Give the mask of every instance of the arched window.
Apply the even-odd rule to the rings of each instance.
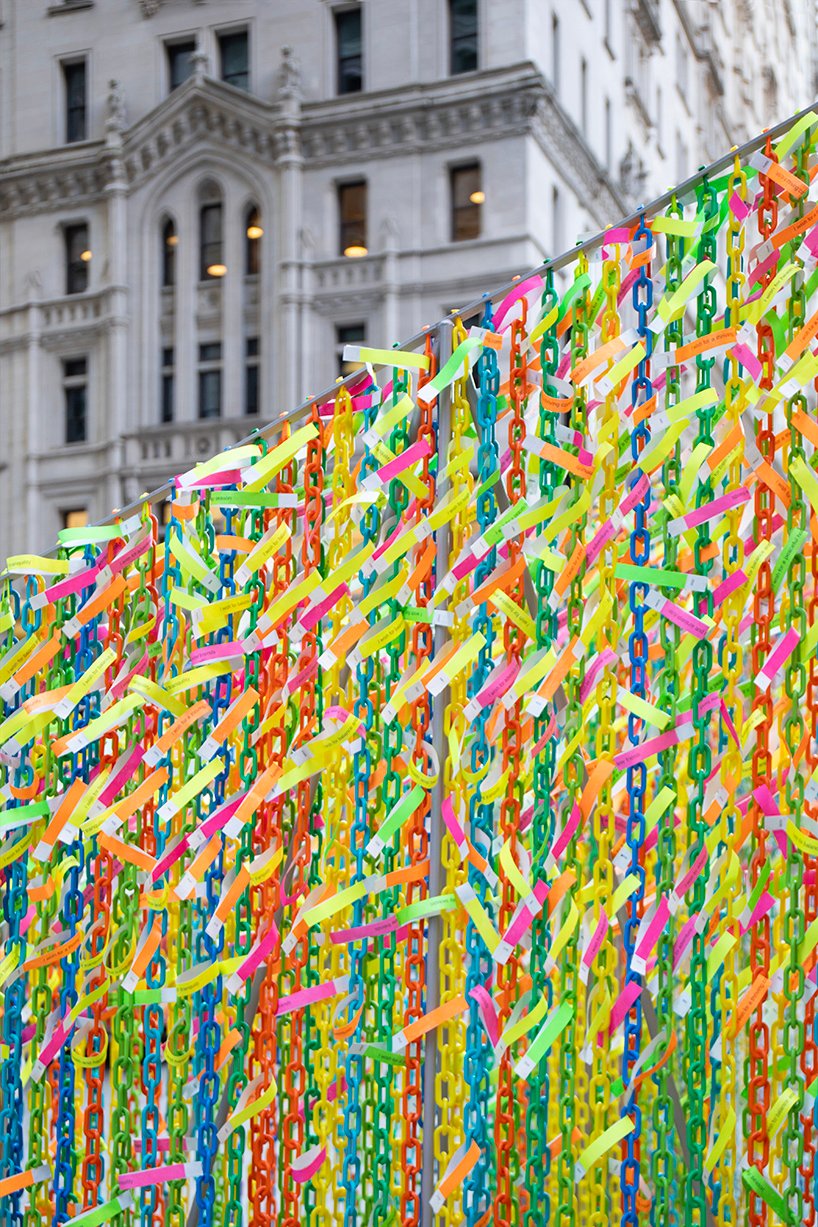
[[[200,280],[223,277],[227,270],[223,260],[223,210],[221,194],[217,185],[208,180],[199,190],[200,214]]]
[[[257,275],[260,270],[260,243],[263,233],[260,212],[256,205],[251,205],[247,210],[245,218],[245,275]]]
[[[162,248],[162,287],[171,287],[175,285],[176,279],[176,250],[178,243],[178,236],[175,224],[172,219],[168,218],[163,222],[161,230]]]

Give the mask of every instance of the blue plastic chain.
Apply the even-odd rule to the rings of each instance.
[[[641,846],[645,837],[645,801],[648,771],[644,762],[627,768],[628,812],[626,830],[626,842],[631,854],[629,873],[636,875],[639,885],[628,901],[628,912],[623,934],[626,960],[626,985],[642,979],[631,969],[641,904],[644,897],[645,873],[640,861]],[[653,287],[646,264],[642,264],[633,287],[632,302],[637,321],[637,332],[646,352],[631,386],[632,406],[636,406],[650,399],[653,390],[649,372],[653,336],[646,323],[653,299]],[[634,1128],[625,1141],[621,1173],[623,1227],[638,1227],[637,1200],[640,1170],[638,1149],[642,1123],[641,1110],[632,1092],[623,1108],[623,1113],[633,1120]],[[648,641],[644,626],[647,586],[637,581],[629,584],[629,606],[633,619],[633,629],[628,639],[631,693],[643,700],[646,696],[646,669],[648,657]],[[649,488],[634,507],[634,525],[630,539],[630,561],[636,565],[647,565],[650,558],[650,537],[648,525],[650,494]],[[622,1061],[622,1078],[626,1086],[640,1053],[642,1022],[641,998],[637,998],[624,1020],[624,1049]],[[631,455],[635,466],[651,435],[644,418],[634,429],[631,438]],[[633,240],[634,252],[647,251],[653,244],[653,237],[642,215]],[[639,743],[644,721],[631,713],[628,718],[628,735],[631,746]],[[630,480],[633,485],[641,474],[637,471]]]

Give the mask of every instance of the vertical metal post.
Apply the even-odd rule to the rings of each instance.
[[[433,1227],[435,1217],[430,1202],[434,1189],[434,1135],[436,1123],[435,1098],[435,1081],[437,1069],[437,1032],[433,1029],[425,1037],[423,1080],[421,1203],[421,1227]],[[444,718],[448,697],[448,687],[433,699],[432,735],[433,745],[441,767],[439,778],[431,794],[429,838],[429,895],[435,896],[441,893],[442,879],[442,804],[445,797],[443,765],[446,757]],[[441,916],[431,916],[427,922],[426,996],[426,1013],[434,1009],[440,1004],[440,964]],[[446,462],[451,435],[451,389],[440,392],[437,403],[437,439],[438,473],[442,472]],[[448,525],[444,524],[436,532],[436,581],[440,581],[448,567],[450,534]],[[444,366],[452,352],[452,322],[443,320],[437,327],[437,351],[438,371]],[[446,642],[447,632],[442,626],[434,630],[434,653],[439,652]]]

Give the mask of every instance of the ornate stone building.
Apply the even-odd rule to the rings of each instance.
[[[345,341],[389,342],[594,231],[749,134],[811,101],[813,0],[271,0],[0,0],[0,554],[49,546],[62,525],[98,518],[333,381]]]

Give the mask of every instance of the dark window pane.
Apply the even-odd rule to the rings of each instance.
[[[344,345],[365,344],[366,332],[364,323],[354,323],[336,326],[336,341],[338,353],[338,372],[343,377],[360,368],[362,364],[345,362],[343,356]]]
[[[193,75],[193,64],[192,57],[196,49],[196,44],[193,40],[183,42],[168,44],[167,49],[169,73],[170,91],[174,90],[184,83],[187,79]]]
[[[259,347],[259,340],[256,336],[245,339],[245,354],[247,361],[245,367],[245,387],[244,410],[246,415],[256,415],[259,411],[259,367],[258,363]]]
[[[66,226],[64,232],[66,263],[66,294],[83,293],[88,287],[88,226],[84,223]]]
[[[84,60],[63,65],[66,113],[66,143],[72,143],[87,139],[86,92],[86,65]]]
[[[67,443],[76,443],[85,441],[87,437],[87,358],[63,359],[63,387],[65,418],[65,438]]]
[[[67,387],[64,389],[65,399],[66,443],[84,442],[87,437],[87,389],[85,385]]]
[[[174,415],[174,375],[171,373],[164,373],[161,378],[161,419],[162,423],[168,423],[173,421]]]
[[[165,423],[173,421],[174,415],[175,385],[174,360],[174,347],[164,347],[161,352],[161,363],[162,367],[160,385],[161,397],[160,401],[161,409],[161,421]]]
[[[477,0],[450,0],[450,70],[453,75],[476,70],[478,66],[478,37]]]
[[[338,189],[339,213],[339,245],[340,255],[349,252],[360,255],[366,254],[367,242],[367,181],[358,182],[340,185]]]
[[[199,418],[212,418],[221,416],[221,370],[216,370],[199,372]]]
[[[259,369],[257,364],[247,365],[246,371],[245,388],[245,414],[250,415],[256,415],[259,411]]]
[[[245,275],[257,275],[260,270],[260,244],[263,231],[259,210],[253,205],[246,214],[245,235]]]
[[[337,58],[337,94],[345,94],[361,91],[363,87],[362,74],[362,14],[360,9],[356,9],[335,13]]]
[[[199,349],[199,362],[206,362],[221,361],[222,351],[221,343],[210,343],[200,344]]]
[[[244,30],[219,36],[219,43],[222,80],[238,88],[245,90],[249,89],[249,49],[248,32]]]
[[[365,326],[362,322],[346,325],[339,325],[336,329],[336,337],[338,345],[353,344],[362,344],[365,339]]]
[[[479,238],[481,231],[481,212],[483,196],[481,181],[481,170],[478,163],[452,169],[451,173],[452,241],[461,241]]]
[[[174,223],[168,219],[163,226],[162,235],[162,287],[169,287],[175,284],[176,262],[176,249],[179,242]]]
[[[211,276],[221,274],[208,272],[209,269],[219,269],[223,267],[222,248],[222,207],[220,203],[212,203],[202,206],[200,214],[200,278],[203,280]]]

